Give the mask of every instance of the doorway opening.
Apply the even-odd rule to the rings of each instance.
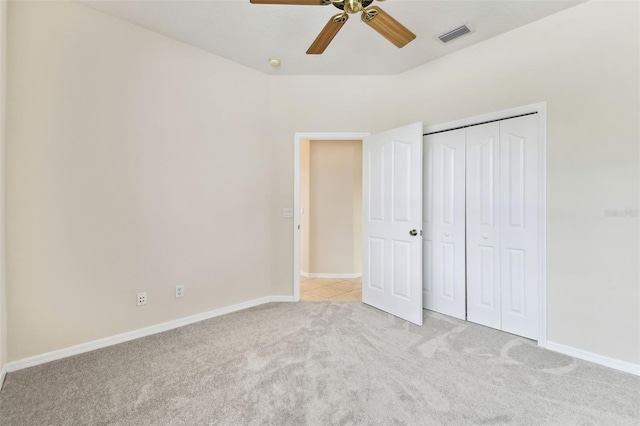
[[[361,253],[362,201],[362,139],[370,133],[296,133],[294,149],[295,158],[294,219],[294,301],[361,301],[362,251]]]
[[[362,253],[362,140],[306,140],[301,143],[300,231],[300,301],[361,301]]]

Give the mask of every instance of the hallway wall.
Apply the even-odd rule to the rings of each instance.
[[[309,183],[309,272],[313,275],[331,275],[360,276],[361,272],[362,204],[362,141],[315,140],[310,142]]]

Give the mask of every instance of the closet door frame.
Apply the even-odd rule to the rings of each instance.
[[[539,174],[540,178],[540,194],[539,199],[540,217],[539,230],[540,254],[540,266],[539,274],[540,278],[539,299],[539,323],[538,346],[547,348],[547,248],[546,228],[547,219],[546,176],[547,117],[547,102],[532,104],[489,113],[445,123],[424,127],[424,134],[451,130],[503,119],[536,113],[538,117],[539,134],[540,164]]]

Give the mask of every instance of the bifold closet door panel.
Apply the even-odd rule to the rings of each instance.
[[[423,273],[423,307],[461,319],[465,319],[465,146],[466,131],[461,129],[427,136],[425,149],[424,198]]]
[[[503,121],[500,124],[500,178],[501,198],[500,205],[501,261],[502,330],[536,340],[539,328],[538,318],[540,282],[540,218],[541,184],[540,167],[541,155],[539,131],[539,120],[537,114]]]
[[[499,176],[500,154],[500,123],[495,122],[467,128],[466,149],[467,164],[466,169],[466,246],[467,268],[467,319],[472,322],[499,329],[501,328],[500,245],[500,193]]]
[[[437,141],[437,135],[428,135],[423,138],[424,145],[423,152],[423,226],[423,235],[422,239],[423,247],[423,308],[435,311],[437,311],[435,292],[434,287],[433,248],[434,222],[434,165],[434,146]]]

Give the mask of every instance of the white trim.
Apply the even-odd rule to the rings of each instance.
[[[309,274],[308,272],[300,271],[300,276],[307,278],[309,278]]]
[[[283,295],[281,296],[270,296],[269,299],[270,299],[269,302],[294,302],[294,300],[293,296],[287,295]]]
[[[365,137],[370,135],[370,132],[296,132],[294,135],[294,214],[293,227],[294,241],[293,264],[293,301],[300,301],[300,234],[298,228],[300,224],[300,187],[301,171],[300,146],[302,141],[309,140],[361,140]]]
[[[357,278],[362,277],[362,273],[309,273],[308,278],[316,278],[339,279],[353,279]]]
[[[538,345],[541,347],[547,347],[548,343],[547,326],[547,178],[547,103],[543,102],[538,104],[530,105],[538,111],[540,129],[539,133],[540,137],[541,160],[540,189],[540,236],[540,273],[541,281],[539,297],[539,324]]]
[[[547,341],[546,349],[557,352],[583,360],[591,362],[621,371],[640,376],[640,364],[636,364],[608,357],[580,349],[550,341]]]
[[[541,163],[540,220],[540,246],[541,252],[540,273],[541,281],[539,299],[539,320],[538,345],[547,348],[547,240],[546,236],[547,220],[546,176],[547,170],[546,164],[547,130],[547,102],[540,102],[485,114],[441,124],[433,125],[424,127],[424,133],[444,131],[456,128],[509,117],[536,112],[539,117],[539,128],[541,156]]]
[[[8,306],[7,300],[6,279],[6,237],[5,214],[6,146],[7,122],[6,124],[7,84],[7,24],[8,20],[7,16],[8,2],[3,0],[0,3],[0,358],[3,362],[8,351],[7,349],[8,341],[7,337],[8,329],[8,316],[7,312]],[[3,384],[6,373],[6,365],[0,371],[0,390]]]
[[[2,372],[10,372],[34,366],[99,349],[147,336],[170,330],[219,316],[272,302],[289,302],[294,300],[291,296],[267,296],[261,298],[255,299],[229,306],[151,326],[112,336],[88,342],[62,349],[38,355],[7,363]]]

